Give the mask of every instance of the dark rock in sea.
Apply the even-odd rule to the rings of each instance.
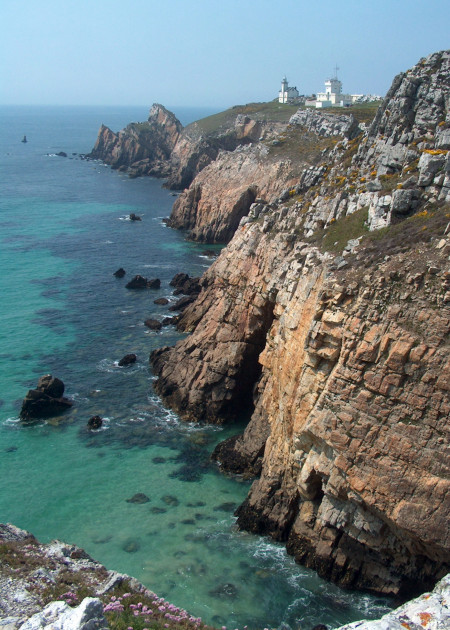
[[[189,279],[189,275],[185,273],[177,273],[172,279],[169,284],[174,287],[180,287]]]
[[[166,458],[162,457],[154,457],[153,459],[152,457],[152,462],[156,464],[166,463]]]
[[[61,151],[56,154],[56,155],[60,157],[67,157],[67,153],[62,151]]]
[[[186,295],[175,303],[173,306],[169,307],[169,311],[182,311],[188,307],[189,305],[195,301],[196,297],[195,295]]]
[[[130,213],[129,218],[132,221],[140,221],[142,220],[140,216],[135,214],[136,213]]]
[[[149,319],[145,320],[145,326],[146,326],[152,330],[159,330],[162,328],[162,324],[160,321],[153,319]]]
[[[137,539],[133,539],[131,538],[126,540],[122,546],[123,550],[129,553],[133,553],[137,552],[140,548],[140,543]]]
[[[161,305],[166,305],[170,302],[169,301],[167,298],[161,297],[163,298],[156,298],[158,299],[154,300],[154,304]]]
[[[122,367],[127,366],[136,362],[137,358],[136,354],[132,353],[126,355],[118,362],[118,366]]]
[[[173,278],[170,283],[171,286],[175,287],[174,295],[184,294],[189,295],[198,294],[201,289],[200,282],[200,278],[196,277],[192,279],[187,273],[177,273]]]
[[[126,284],[126,288],[131,289],[144,289],[148,288],[155,289],[159,289],[161,284],[159,279],[148,279],[138,274],[131,281]]]
[[[11,446],[4,449],[4,452],[9,453],[15,452],[19,449],[18,448],[17,446]]]
[[[185,525],[195,525],[195,520],[193,519],[188,518],[186,519],[181,520],[181,523]]]
[[[175,316],[173,317],[164,317],[162,321],[161,322],[162,326],[175,325],[177,324],[178,318],[179,317]]]
[[[127,500],[126,498],[126,502],[131,503],[139,504],[143,504],[149,502],[150,498],[146,495],[143,493],[137,493]]]
[[[65,411],[71,407],[73,403],[63,396],[65,386],[61,380],[50,375],[45,375],[40,378],[36,389],[29,390],[23,401],[20,413],[20,419],[24,422],[29,422],[36,419],[47,418],[57,415]]]
[[[170,495],[166,495],[162,497],[161,496],[162,501],[167,505],[172,506],[177,506],[179,505],[179,501],[176,496]]]
[[[136,275],[135,277],[126,284],[126,288],[131,289],[146,289],[147,287],[147,279],[140,275]]]
[[[195,502],[190,502],[186,504],[188,508],[189,507],[203,507],[207,504],[205,502],[201,501],[197,501]]]
[[[121,278],[125,276],[126,273],[124,269],[123,268],[119,268],[113,275],[117,278]]]
[[[150,511],[154,514],[160,514],[165,513],[168,511],[164,508],[162,508],[155,506],[156,507],[152,507]]]
[[[92,416],[88,421],[87,425],[90,430],[97,430],[102,427],[103,422],[102,418],[100,416],[96,415],[97,416]]]
[[[209,591],[209,595],[221,599],[235,599],[238,594],[238,590],[234,584],[231,583],[219,584],[216,588]]]

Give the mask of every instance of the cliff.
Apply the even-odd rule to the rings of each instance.
[[[91,159],[99,159],[115,168],[126,172],[132,177],[147,175],[166,179],[166,186],[171,189],[178,190],[188,187],[196,176],[203,168],[216,159],[220,151],[232,151],[240,146],[255,142],[269,134],[278,125],[265,118],[259,120],[245,115],[246,107],[236,107],[222,113],[183,127],[175,115],[159,104],[154,104],[150,110],[148,120],[140,123],[131,123],[117,134],[102,124],[93,150],[86,156]]]
[[[202,290],[196,302],[183,313],[178,326],[192,334],[173,347],[160,349],[150,356],[157,377],[155,389],[185,419],[220,423],[248,413],[251,419],[244,433],[220,445],[214,455],[224,470],[259,476],[237,514],[240,527],[284,541],[296,559],[342,585],[398,595],[429,587],[450,568],[448,413],[450,364],[448,340],[450,317],[449,223],[450,217],[450,51],[431,55],[397,77],[369,128],[347,120],[335,135],[329,113],[301,112],[290,121],[289,141],[308,151],[299,139],[307,135],[329,144],[302,157],[287,189],[269,203],[252,203],[231,241],[202,279]],[[199,208],[202,199],[213,194],[214,186],[205,168],[191,188],[191,206]],[[246,151],[235,152],[235,171],[240,169]],[[220,194],[228,175],[218,176]]]
[[[152,174],[156,176],[164,176],[168,174],[166,162],[169,158],[182,130],[182,125],[175,116],[161,105],[155,103],[150,110],[148,121],[143,123],[131,123],[122,131],[115,133],[105,126],[101,126],[95,146],[88,157],[92,159],[100,159],[114,168],[125,170],[129,169],[132,176],[144,174]]]
[[[188,230],[188,237],[199,242],[226,243],[231,239],[242,218],[248,215],[251,206],[257,199],[272,203],[295,186],[301,174],[317,165],[323,158],[323,152],[335,144],[335,137],[353,139],[361,130],[352,115],[342,115],[324,114],[319,117],[309,112],[300,111],[293,115],[288,122],[272,126],[269,134],[250,146],[241,146],[230,152],[220,152],[216,158],[196,176],[188,189],[183,192],[174,204],[168,224],[173,228]]]

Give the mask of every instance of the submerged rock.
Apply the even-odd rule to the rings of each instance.
[[[209,595],[221,599],[235,599],[238,594],[238,590],[234,584],[230,583],[224,583],[226,584],[221,584],[215,588],[209,591]]]
[[[24,422],[29,422],[36,419],[47,418],[58,415],[71,407],[73,403],[63,396],[65,387],[63,381],[51,375],[44,375],[39,380],[36,389],[29,390],[23,401],[20,413],[20,419]]]
[[[131,503],[142,504],[146,503],[150,501],[149,497],[143,493],[137,493],[127,500],[126,498],[126,502]]]
[[[142,220],[140,216],[135,214],[136,213],[130,213],[129,217],[130,221],[140,221]]]
[[[179,501],[176,496],[170,495],[166,495],[162,497],[161,496],[162,501],[167,505],[172,506],[177,506],[179,505]]]
[[[119,268],[113,275],[117,278],[121,278],[125,276],[126,274],[125,270],[123,268]]]
[[[128,553],[133,553],[137,552],[140,548],[140,543],[137,539],[131,538],[126,540],[122,546],[122,549]]]

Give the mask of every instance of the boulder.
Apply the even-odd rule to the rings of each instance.
[[[162,328],[162,324],[160,321],[153,319],[148,319],[143,323],[145,323],[145,327],[146,326],[152,330],[159,330]]]
[[[137,358],[136,354],[132,353],[125,355],[117,364],[121,367],[127,366],[136,362]]]
[[[132,280],[126,284],[126,288],[131,289],[147,289],[145,288],[159,289],[161,284],[159,279],[148,279],[138,274]]]
[[[140,216],[135,214],[136,213],[130,213],[129,218],[132,221],[140,221],[142,220]]]
[[[123,268],[119,268],[113,275],[117,278],[121,278],[125,276],[126,273],[124,269]]]
[[[27,422],[37,419],[51,417],[59,414],[65,411],[72,406],[72,402],[63,396],[65,386],[61,380],[50,375],[45,375],[39,379],[36,389],[29,390],[23,401],[20,416],[21,420]]]
[[[197,294],[201,291],[200,281],[200,277],[192,278],[187,274],[185,273],[177,273],[169,284],[175,288],[174,295],[184,294],[186,295]]]
[[[187,308],[190,304],[194,302],[196,298],[196,295],[189,295],[183,297],[174,304],[173,306],[169,307],[170,312],[171,311],[181,311]]]
[[[100,599],[88,597],[83,600],[79,606],[71,607],[63,601],[54,601],[49,604],[40,612],[29,618],[21,627],[24,630],[53,630],[57,628],[61,630],[105,630],[109,627],[103,614],[103,604]]]
[[[100,416],[96,415],[97,416],[92,416],[89,420],[87,424],[88,428],[92,430],[97,430],[102,427],[103,422],[102,418]]]
[[[153,289],[159,289],[161,285],[161,283],[159,279],[155,278],[156,279],[151,279],[147,281],[147,287]]]
[[[161,305],[166,305],[170,302],[169,301],[167,298],[161,297],[163,298],[159,298],[155,300],[154,299],[154,304]]]
[[[172,279],[170,283],[170,286],[176,287],[180,287],[189,279],[189,275],[185,273],[177,273]]]
[[[161,321],[162,326],[174,325],[177,323],[178,319],[177,315],[173,317],[167,317],[163,318],[162,323]]]

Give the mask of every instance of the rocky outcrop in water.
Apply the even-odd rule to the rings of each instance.
[[[20,413],[20,419],[25,423],[32,422],[37,419],[48,418],[61,414],[72,406],[73,402],[63,396],[65,387],[63,382],[59,379],[50,375],[45,375],[40,378],[36,388],[29,390],[23,401]]]
[[[252,119],[237,113],[216,129],[205,132],[197,122],[184,128],[176,117],[160,104],[154,104],[150,111],[148,121],[140,123],[131,123],[117,134],[102,124],[93,150],[86,156],[91,159],[99,159],[117,169],[128,172],[130,177],[149,175],[167,179],[166,187],[177,190],[188,187],[197,174],[206,166],[215,159],[221,150],[232,151],[237,147],[256,141],[269,132],[273,125]]]
[[[224,469],[245,474],[260,474],[237,513],[239,527],[282,540],[296,559],[341,585],[400,595],[429,587],[450,569],[448,416],[450,412],[448,335],[450,327],[450,163],[447,132],[450,125],[450,55],[448,51],[431,55],[397,78],[370,127],[336,137],[332,125],[327,127],[316,111],[290,126],[293,140],[329,128],[331,143],[308,157],[309,165],[298,174],[296,183],[271,203],[253,203],[231,241],[203,277],[200,297],[180,315],[178,327],[193,333],[175,346],[153,352],[151,358],[157,376],[156,391],[186,419],[221,423],[249,411],[252,416],[245,433],[219,446],[214,455]]]
[[[167,163],[172,151],[180,136],[182,129],[182,125],[174,115],[161,105],[155,103],[150,110],[148,121],[143,123],[131,123],[124,129],[116,134],[102,124],[93,151],[86,157],[93,159],[99,159],[117,169],[130,169],[133,176],[144,174],[152,174],[158,176],[167,176]]]

